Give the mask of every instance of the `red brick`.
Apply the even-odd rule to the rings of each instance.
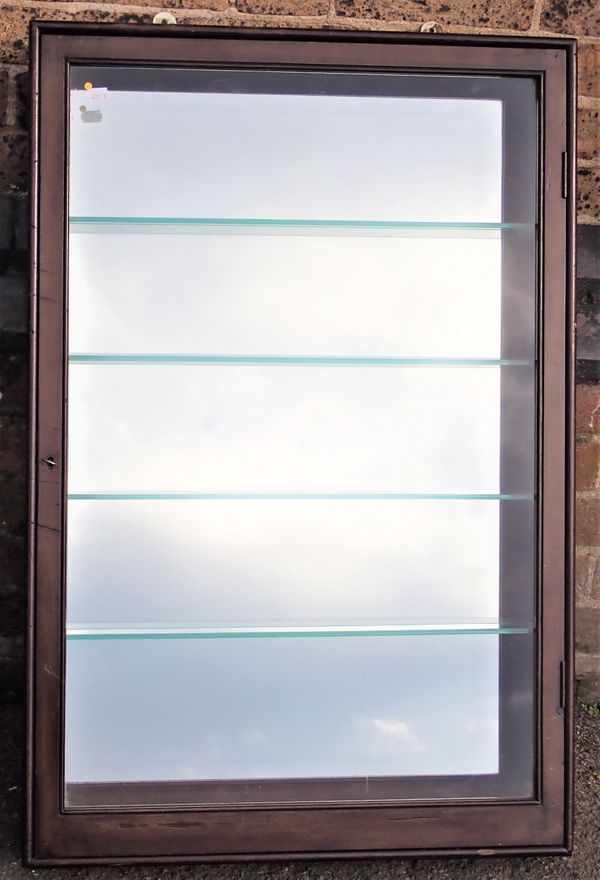
[[[226,11],[231,4],[229,0],[170,0],[165,5],[174,9],[174,13],[177,18],[176,8],[189,9],[204,9],[212,11]],[[129,0],[128,4],[119,4],[122,5],[145,5],[156,6],[158,0],[144,0],[143,4],[138,4],[137,0]],[[112,2],[112,0],[100,0],[100,2]],[[158,5],[162,7],[164,5],[158,2]]]
[[[576,392],[576,431],[579,436],[600,434],[600,385],[595,384],[593,385],[578,385]]]
[[[0,411],[3,416],[17,416],[26,417],[28,413],[29,399],[29,359],[26,354],[8,353],[0,353]]]
[[[591,602],[600,604],[600,558],[597,564],[594,568],[589,586],[589,595],[588,597]]]
[[[118,4],[113,3],[113,0],[86,0],[90,5],[99,4],[106,4],[117,5],[122,7],[133,6],[146,6],[157,10],[169,8],[173,10],[176,16],[176,9],[186,9],[184,8],[213,11],[223,11],[229,8],[230,4],[230,0],[119,0]],[[46,0],[39,0],[43,3]],[[152,12],[152,17],[156,13]]]
[[[0,531],[8,535],[23,535],[27,525],[27,498],[28,484],[25,472],[18,474],[4,474],[0,468]]]
[[[590,654],[578,651],[575,658],[576,662],[577,694],[578,698],[584,701],[591,703],[600,701],[600,654]]]
[[[577,651],[587,654],[596,654],[600,653],[600,608],[590,607],[579,608],[577,612],[576,647]]]
[[[29,128],[30,108],[30,88],[29,71],[24,71],[17,74],[15,78],[16,106],[16,117],[15,122],[17,127],[25,130]]]
[[[235,5],[239,12],[247,13],[273,15],[306,16],[318,16],[327,14],[329,7],[329,0],[237,0]]]
[[[576,555],[575,566],[576,601],[578,605],[587,605],[600,602],[600,556],[599,552],[578,551]]]
[[[578,171],[578,189],[577,210],[580,217],[584,216],[588,222],[595,224],[600,224],[600,167],[596,168],[580,168]]]
[[[596,439],[590,440],[579,440],[576,445],[576,488],[580,491],[598,488],[600,475],[600,440]]]
[[[29,144],[27,135],[23,133],[0,129],[0,193],[23,192],[27,191],[29,180]]]
[[[0,422],[0,441],[2,448],[2,457],[0,461],[0,472],[4,474],[26,474],[28,463],[28,422],[26,418],[12,417],[1,417]]]
[[[31,20],[58,20],[84,22],[113,22],[137,24],[150,24],[155,12],[164,7],[165,3],[160,0],[145,12],[128,10],[126,5],[117,10],[112,5],[107,9],[104,2],[91,3],[89,8],[81,8],[78,3],[72,12],[66,4],[56,5],[50,2],[41,2],[17,6],[10,4],[0,5],[0,50],[6,63],[28,64],[28,29]],[[224,15],[220,16],[212,12],[204,22],[199,14],[193,17],[193,23],[233,24],[236,20]],[[189,5],[200,10],[215,8],[210,6],[211,0],[195,3],[189,0]],[[186,10],[182,8],[181,13],[176,15],[179,24],[190,23],[190,17],[186,15]],[[216,0],[220,7],[227,8],[228,4],[221,0]],[[134,8],[143,5],[136,2]]]
[[[0,631],[3,636],[11,635],[16,636],[22,633],[22,619],[24,615],[24,585],[26,581],[27,571],[26,531],[19,535],[9,535],[0,529],[0,600],[2,604],[2,615],[0,623]]]
[[[589,44],[581,43],[578,48],[578,94],[593,97],[600,97],[600,44],[591,43]]]
[[[591,586],[598,561],[598,557],[596,554],[583,551],[579,551],[576,555],[575,564],[575,579],[577,599],[585,600],[590,598]]]
[[[580,108],[578,111],[578,129],[577,148],[578,158],[586,160],[597,160],[600,156],[600,109]]]
[[[541,18],[541,25],[543,29],[554,31],[559,34],[569,34],[593,36],[600,35],[600,6],[596,0],[545,0]]]
[[[0,327],[5,331],[16,333],[27,333],[29,328],[29,281],[25,274],[21,272],[8,271],[0,275]],[[1,414],[6,414],[3,408]],[[0,360],[4,356],[0,354]]]
[[[0,125],[6,124],[6,112],[8,104],[9,88],[9,80],[8,71],[5,69],[0,69]]]
[[[592,499],[578,499],[576,507],[576,542],[578,546],[600,546],[600,498]]]
[[[491,2],[487,0],[427,0],[416,2],[412,0],[335,0],[335,8],[338,15],[350,18],[370,18],[384,20],[408,21],[417,23],[432,19],[443,25],[527,30],[532,22],[534,0],[503,0],[503,2]]]

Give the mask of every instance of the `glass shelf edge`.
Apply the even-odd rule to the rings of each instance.
[[[288,628],[272,629],[266,628],[244,629],[240,628],[191,630],[181,631],[162,629],[141,631],[127,630],[100,630],[96,631],[68,630],[66,634],[67,641],[145,640],[231,639],[282,638],[307,638],[409,636],[488,635],[529,635],[533,633],[533,627],[440,627],[436,628],[370,627],[360,628],[356,627],[322,628]]]
[[[113,226],[168,226],[227,227],[276,228],[347,229],[388,229],[425,230],[429,229],[484,230],[523,229],[533,228],[535,224],[518,222],[436,221],[415,221],[336,219],[284,218],[194,217],[141,217],[91,216],[74,215],[69,218],[70,225],[75,229],[92,225]]]
[[[69,364],[128,365],[246,365],[285,366],[289,365],[308,366],[393,366],[416,367],[468,367],[533,366],[535,361],[524,359],[490,358],[465,358],[346,356],[274,356],[170,354],[74,353],[69,355]]]
[[[68,494],[67,499],[71,501],[102,500],[226,500],[400,500],[423,500],[427,501],[440,500],[499,501],[534,501],[534,494],[521,493],[267,493],[169,492],[74,492]]]
[[[387,237],[449,239],[499,239],[503,231],[535,229],[535,224],[491,222],[397,221],[330,220],[251,218],[200,218],[72,217],[70,223],[71,234],[166,235],[242,235],[287,237],[292,236],[317,237],[329,236],[338,237]]]

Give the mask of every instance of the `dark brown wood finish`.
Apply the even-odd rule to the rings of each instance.
[[[573,247],[574,41],[461,37],[437,35],[176,28],[132,27],[51,23],[32,26],[34,113],[33,303],[34,333],[31,547],[29,662],[30,666],[27,859],[31,864],[204,860],[360,856],[568,852],[571,836],[572,577]],[[214,65],[261,68],[371,70],[466,74],[475,72],[536,77],[542,98],[539,200],[541,228],[539,294],[540,305],[539,502],[541,515],[538,546],[537,767],[538,791],[530,801],[427,802],[428,795],[415,802],[289,804],[281,808],[263,804],[198,808],[153,806],[92,811],[66,810],[63,801],[64,593],[65,354],[67,87],[69,62],[87,64]],[[562,152],[569,154],[569,194],[563,199],[561,182]],[[566,698],[561,702],[560,663],[566,661]],[[49,470],[42,460],[51,455],[59,466]]]

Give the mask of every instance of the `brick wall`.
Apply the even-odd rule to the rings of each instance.
[[[579,256],[578,310],[579,346],[577,417],[577,669],[582,698],[600,701],[600,2],[596,0],[297,0],[166,0],[160,7],[147,0],[133,4],[89,0],[85,2],[33,2],[14,0],[0,5],[0,327],[0,663],[0,679],[18,668],[22,651],[21,637],[25,590],[26,453],[27,401],[27,283],[28,69],[28,24],[31,19],[148,23],[159,9],[170,7],[182,24],[302,27],[416,31],[424,21],[435,19],[446,32],[552,35],[573,35],[579,38],[578,244]]]

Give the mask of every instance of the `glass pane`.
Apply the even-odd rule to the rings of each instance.
[[[69,422],[71,441],[69,472],[71,493],[103,492],[300,493],[499,493],[500,408],[500,367],[445,368],[348,365],[254,364],[243,361],[234,365],[224,364],[79,364],[71,369]]]
[[[229,227],[180,234],[179,227],[159,234],[154,227],[142,228],[137,235],[109,224],[103,231],[90,232],[86,226],[73,225],[70,246],[70,350],[74,353],[193,353],[268,356],[381,356],[479,358],[500,358],[501,248],[500,231],[455,231],[451,238],[446,230],[419,231],[419,237],[361,235],[345,230],[336,236],[319,234],[323,230],[305,229],[302,235],[260,235],[252,228],[244,235]],[[369,307],[365,310],[365,290],[369,290]]]
[[[528,79],[259,71],[73,67],[71,96],[68,403],[67,658],[65,774],[67,807],[122,805],[532,796],[534,790],[535,524],[536,84]]]
[[[95,89],[73,89],[71,96],[71,186],[71,216],[254,218],[497,222],[501,221],[502,105],[499,100],[425,99],[370,95],[367,99],[355,92],[381,86],[387,77],[379,77],[376,86],[368,76],[279,73],[272,75],[218,71],[191,72],[182,91],[127,90],[124,70],[118,87],[108,87],[110,72],[96,69],[82,73]],[[236,94],[240,79],[245,81],[246,94]],[[300,82],[308,94],[292,94]],[[282,95],[259,93],[264,89],[282,91]],[[201,91],[190,91],[195,78]],[[88,114],[101,113],[98,122]],[[148,71],[147,89],[154,75]],[[339,94],[318,94],[323,90]]]
[[[70,503],[69,602],[69,632],[125,631],[175,629],[283,628],[287,630],[346,627],[448,628],[453,629],[498,627],[499,501],[293,500],[206,500],[83,501]]]
[[[493,774],[498,772],[498,635],[454,635],[448,636],[390,638],[183,640],[173,641],[70,641],[67,662],[71,683],[68,705],[67,777],[73,782],[144,781],[151,765],[158,779],[291,779],[300,777]],[[398,669],[419,670],[415,675],[398,676]],[[424,681],[427,687],[427,700],[421,699]]]

